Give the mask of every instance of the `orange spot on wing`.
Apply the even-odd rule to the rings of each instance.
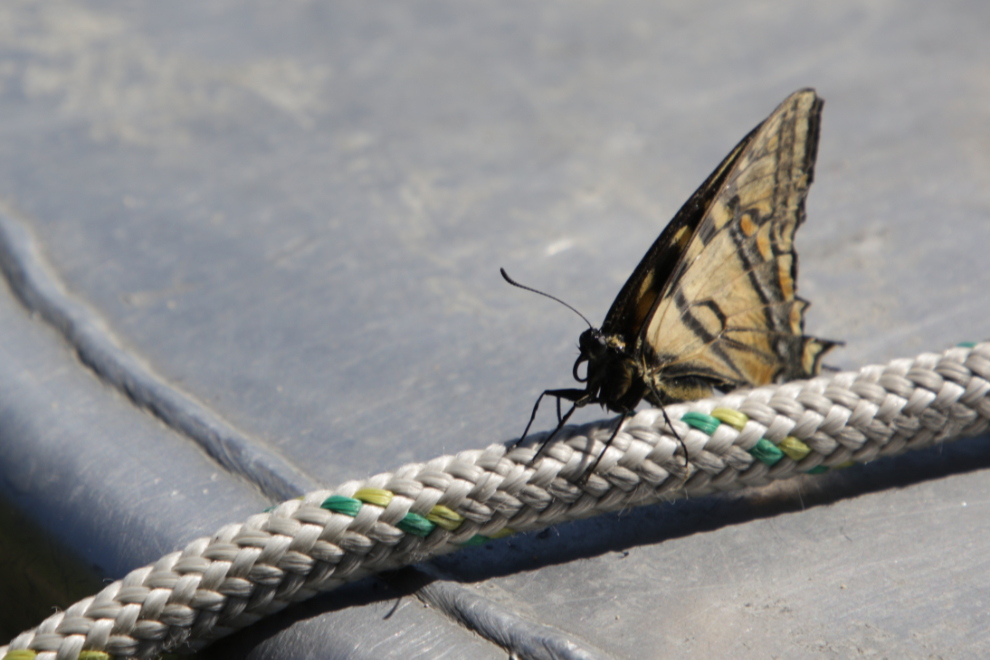
[[[785,267],[785,263],[781,263],[779,270],[779,280],[782,293],[785,300],[789,300],[793,298],[795,294],[795,287],[793,278],[791,276],[789,267]]]
[[[748,212],[740,218],[740,228],[746,237],[750,237],[760,228],[753,222],[752,217]]]
[[[762,257],[765,261],[769,261],[773,258],[772,241],[770,236],[771,224],[769,223],[760,228],[756,236],[756,246]]]

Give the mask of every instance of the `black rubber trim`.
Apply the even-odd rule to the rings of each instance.
[[[486,597],[446,576],[432,564],[428,562],[414,567],[427,579],[415,594],[426,603],[487,639],[506,649],[515,657],[531,660],[613,660],[613,656],[568,633],[548,625],[530,620],[508,606]]]

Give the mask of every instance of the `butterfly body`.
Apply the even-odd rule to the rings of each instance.
[[[803,89],[791,95],[763,122],[743,138],[673,218],[647,252],[614,301],[600,329],[589,327],[579,338],[579,355],[572,373],[585,389],[546,390],[534,408],[531,425],[543,395],[571,401],[574,405],[560,420],[559,430],[576,408],[595,403],[626,416],[644,399],[657,406],[711,396],[714,389],[726,390],[814,376],[819,372],[822,356],[836,343],[803,335],[803,315],[808,303],[796,296],[797,258],[793,248],[794,233],[805,217],[804,200],[813,177],[822,104],[812,89]],[[580,376],[579,368],[587,362],[586,376]]]

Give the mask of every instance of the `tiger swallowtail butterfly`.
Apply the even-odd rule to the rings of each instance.
[[[583,389],[551,389],[540,394],[520,443],[526,438],[544,396],[557,398],[558,426],[537,452],[537,456],[579,407],[596,403],[621,415],[609,445],[626,419],[643,399],[657,406],[703,398],[724,390],[817,376],[823,355],[837,343],[803,335],[805,300],[796,296],[797,258],[793,245],[794,233],[805,218],[805,198],[813,177],[823,102],[811,88],[793,93],[738,144],[676,214],[640,262],[615,299],[600,329],[590,326],[579,337],[579,355],[573,369],[574,378],[585,385]],[[560,400],[573,402],[569,411],[561,417]],[[581,364],[587,362],[586,376],[578,375]],[[520,286],[501,271],[508,283]]]

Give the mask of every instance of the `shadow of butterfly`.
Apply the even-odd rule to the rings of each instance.
[[[763,122],[743,138],[672,219],[643,258],[614,301],[600,329],[591,326],[581,334],[573,375],[585,388],[547,390],[540,395],[519,444],[526,438],[544,396],[557,398],[558,426],[537,452],[537,456],[579,407],[597,403],[621,415],[607,448],[626,419],[644,398],[655,406],[703,398],[723,390],[817,376],[823,355],[837,343],[803,335],[803,314],[809,303],[796,296],[797,258],[793,245],[794,233],[805,218],[805,198],[813,177],[823,102],[811,88],[794,92]],[[546,295],[515,282],[502,270],[503,277],[511,284]],[[560,400],[574,404],[561,416]],[[585,377],[578,373],[582,363],[588,363]],[[597,466],[601,453],[586,475]]]

